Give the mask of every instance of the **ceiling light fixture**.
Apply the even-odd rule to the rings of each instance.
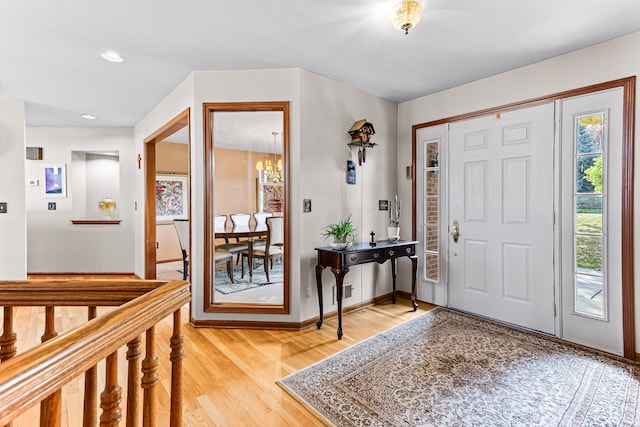
[[[263,163],[260,159],[256,164],[256,169],[258,172],[260,183],[264,183],[271,182],[275,183],[282,182],[284,177],[283,174],[283,166],[282,157],[278,158],[277,153],[278,152],[276,138],[279,133],[273,130],[272,134],[274,138],[274,146],[273,161],[271,158],[267,158]]]
[[[390,16],[393,26],[399,30],[404,31],[406,35],[410,29],[418,25],[424,12],[424,6],[420,1],[404,0],[395,5],[392,10]]]
[[[100,56],[104,59],[110,62],[119,63],[123,62],[124,60],[117,52],[111,51],[106,51],[100,54]]]
[[[89,114],[82,114],[81,117],[87,119],[91,120],[95,120],[97,117],[93,115]]]

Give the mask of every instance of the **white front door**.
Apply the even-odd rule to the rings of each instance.
[[[451,307],[547,333],[555,333],[554,274],[554,178],[554,103],[543,105],[451,124],[449,136],[449,233],[453,232],[453,223],[457,220],[459,239],[449,236],[448,300]]]
[[[561,287],[562,319],[560,335],[563,339],[617,354],[623,355],[621,243],[622,151],[622,111],[623,89],[617,89],[568,99],[561,102],[562,120],[561,141],[562,153],[562,283]]]

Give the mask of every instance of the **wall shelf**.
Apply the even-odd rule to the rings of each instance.
[[[105,220],[101,219],[72,219],[71,222],[76,225],[115,225],[120,224],[122,220],[118,219]]]

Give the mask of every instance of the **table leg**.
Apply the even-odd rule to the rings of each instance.
[[[334,268],[331,268],[336,280],[336,294],[338,310],[338,323],[337,336],[339,340],[343,337],[342,323],[342,307],[343,285],[343,280],[345,276],[349,270],[348,267],[342,270],[338,270]]]
[[[390,258],[392,273],[392,286],[393,284],[392,293],[392,303],[396,305],[396,259],[394,258]]]
[[[417,298],[416,281],[417,277],[417,269],[418,257],[416,255],[408,257],[411,259],[412,265],[412,292],[411,296],[412,304],[414,311],[416,311],[418,307]]]
[[[318,297],[319,307],[319,320],[316,324],[317,328],[320,329],[323,323],[323,306],[322,283],[322,272],[325,267],[318,264],[316,267],[316,281]]]
[[[253,239],[249,238],[247,242],[248,261],[249,275],[249,281],[251,284],[252,280],[252,277],[253,261],[252,262],[253,256]]]

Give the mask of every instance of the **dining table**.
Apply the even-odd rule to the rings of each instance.
[[[229,225],[223,229],[219,228],[215,228],[214,232],[215,236],[215,239],[239,239],[241,238],[246,239],[247,247],[247,253],[249,268],[249,281],[252,282],[252,275],[253,245],[256,238],[267,237],[268,231],[266,224],[251,224],[248,226],[237,226]]]

